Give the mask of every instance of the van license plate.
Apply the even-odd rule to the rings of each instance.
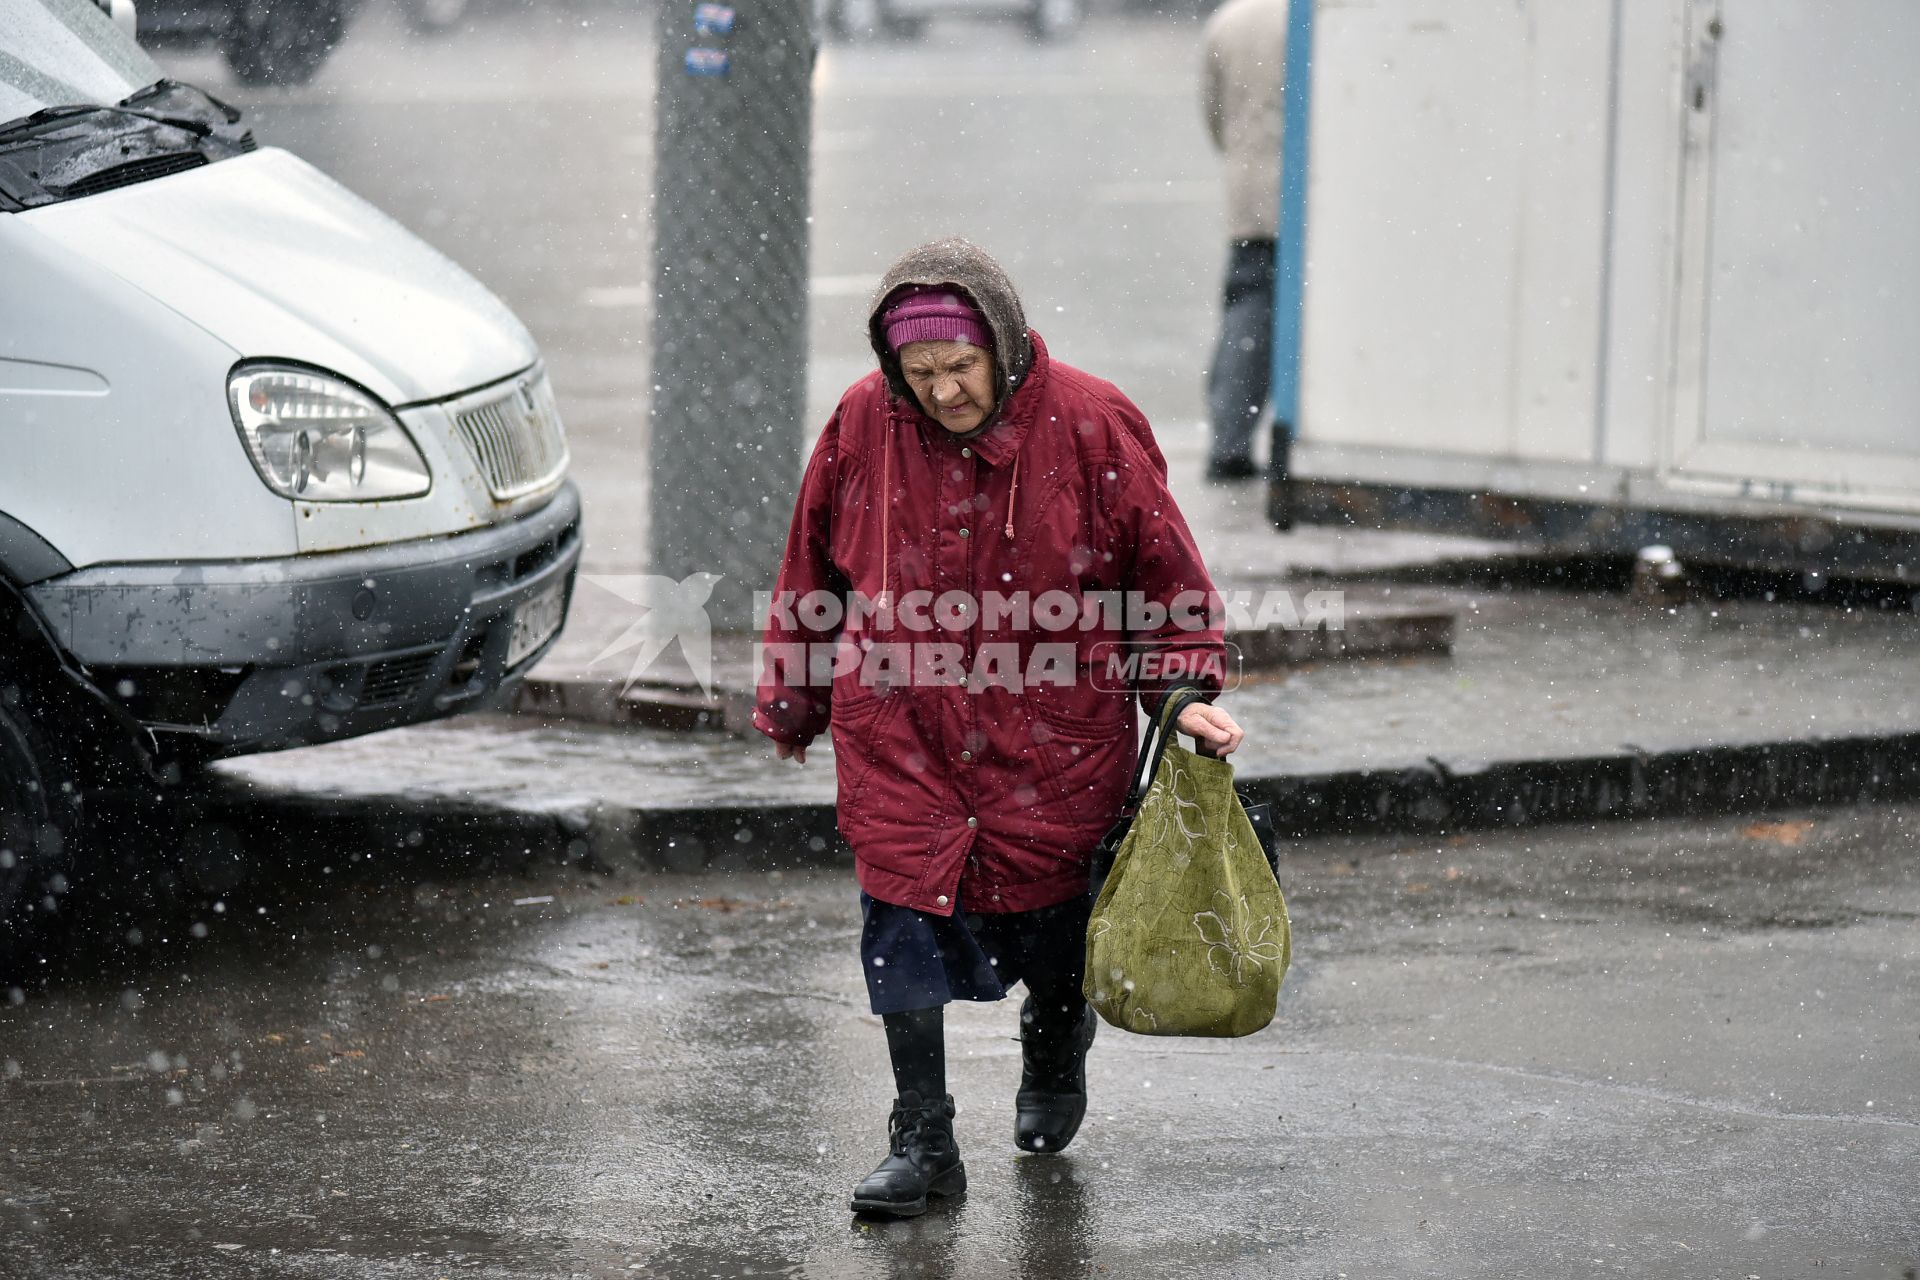
[[[564,583],[556,583],[516,606],[511,616],[511,629],[506,664],[509,669],[516,667],[530,654],[537,650],[561,628],[564,615]]]

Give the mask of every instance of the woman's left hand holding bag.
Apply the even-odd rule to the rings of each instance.
[[[1210,704],[1197,702],[1183,709],[1177,721],[1177,728],[1194,739],[1196,753],[1217,758],[1229,755],[1241,745],[1244,739],[1244,731],[1226,710]]]

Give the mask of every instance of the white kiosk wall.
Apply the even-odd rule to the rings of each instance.
[[[1920,269],[1920,102],[1905,72],[1920,63],[1920,7],[1909,0],[1616,0],[1612,3],[1402,1],[1323,4],[1318,18],[1298,475],[1739,512],[1816,504],[1872,514],[1920,509]]]

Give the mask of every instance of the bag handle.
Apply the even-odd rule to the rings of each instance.
[[[1128,805],[1137,807],[1144,797],[1175,734],[1178,717],[1189,705],[1204,700],[1205,690],[1193,685],[1175,685],[1167,691],[1159,712],[1149,727],[1147,739],[1142,746],[1134,777],[1128,791]]]

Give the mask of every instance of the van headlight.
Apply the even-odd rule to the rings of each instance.
[[[287,498],[315,502],[365,501],[416,496],[428,492],[432,477],[423,455],[392,411],[365,391],[337,377],[300,368],[254,365],[237,368],[229,379],[229,401],[240,436],[259,475],[269,488]]]

